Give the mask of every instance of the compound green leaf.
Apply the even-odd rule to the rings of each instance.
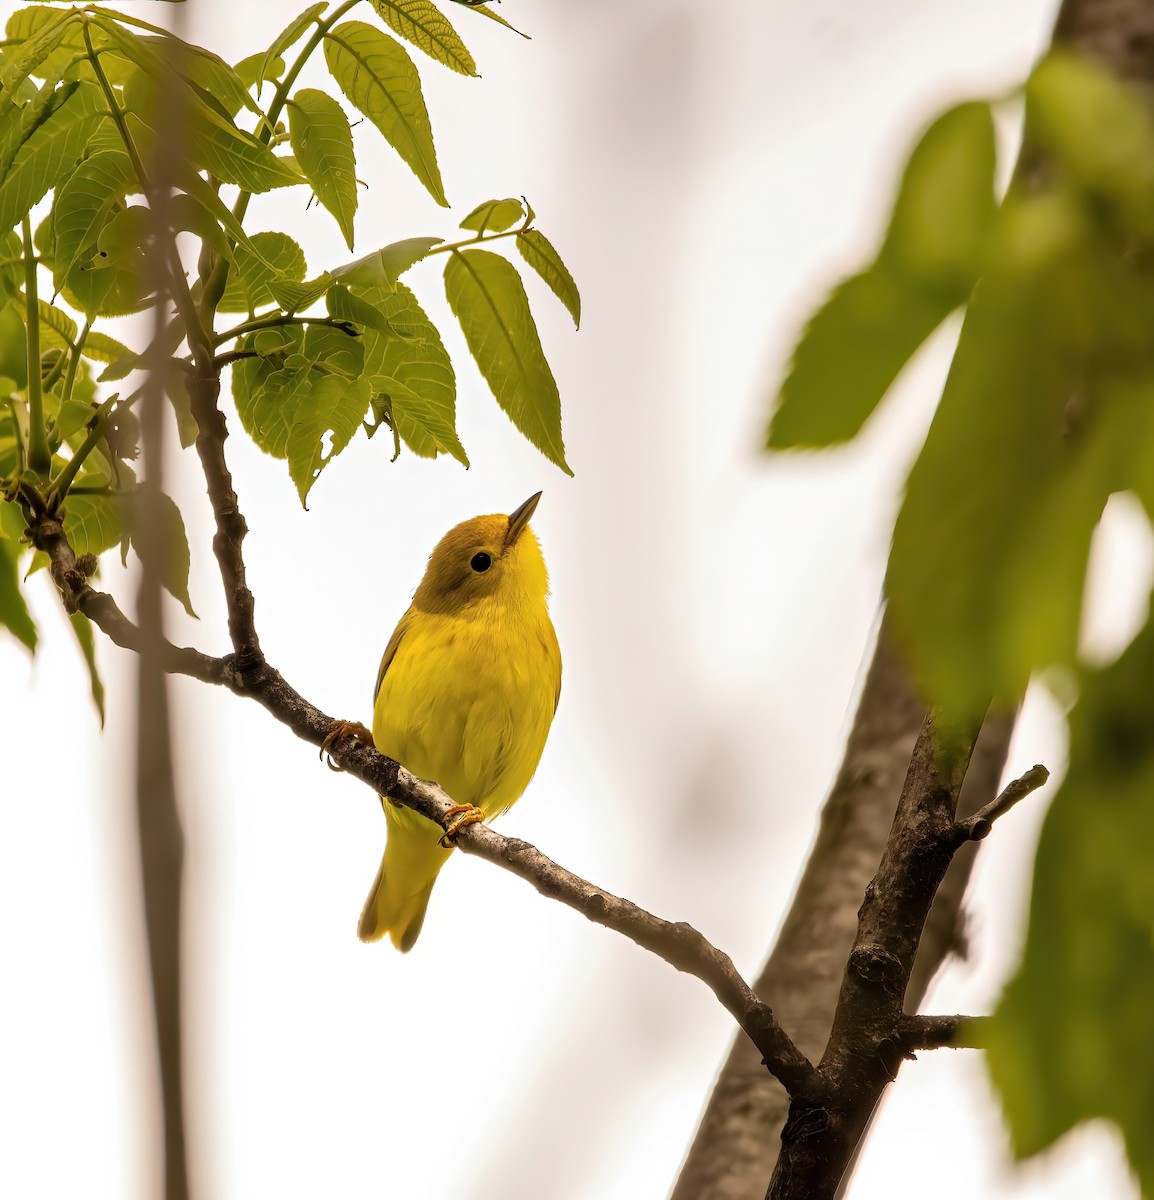
[[[318,199],[335,218],[351,251],[354,243],[353,225],[358,201],[352,133],[346,115],[338,102],[322,91],[315,89],[300,89],[288,105],[291,146],[300,166]]]
[[[353,21],[344,23],[329,32],[325,39],[325,56],[331,73],[351,103],[375,124],[385,138],[440,205],[448,207],[436,157],[431,128],[417,70],[400,43],[366,23]]]
[[[507,259],[487,251],[469,250],[452,252],[445,270],[446,294],[473,356],[497,400],[512,422],[545,456],[568,474],[572,474],[564,456],[558,388],[543,352],[520,276]]]
[[[373,0],[373,6],[381,17],[397,34],[416,46],[432,58],[461,75],[477,77],[476,65],[470,53],[449,21],[430,0]]]
[[[570,313],[578,329],[580,325],[581,301],[576,284],[560,256],[544,234],[534,228],[516,234],[516,244],[522,256],[528,264],[545,282]]]

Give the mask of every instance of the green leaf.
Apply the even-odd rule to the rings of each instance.
[[[1081,1121],[1104,1117],[1118,1125],[1143,1194],[1154,1195],[1154,1147],[1149,1136],[1154,1105],[1154,951],[1151,932],[1154,909],[1154,804],[1154,700],[1149,683],[1154,673],[1154,627],[1148,625],[1117,662],[1100,672],[1091,673],[1070,718],[1070,769],[1048,811],[1038,847],[1028,932],[1022,964],[1003,995],[988,1035],[988,1064],[1005,1109],[1016,1156],[1034,1155]]]
[[[168,592],[180,602],[190,617],[196,618],[196,614],[192,607],[188,587],[190,564],[189,546],[183,518],[177,505],[167,494],[162,493],[154,500],[159,504],[163,526],[163,549],[164,559],[161,565],[161,582]],[[129,524],[131,545],[143,562],[141,548],[135,532],[136,524],[134,519]],[[131,496],[134,505],[141,493],[135,491]]]
[[[468,467],[468,459],[455,430],[456,383],[452,363],[436,329],[407,287],[401,284],[359,290],[360,298],[378,309],[397,336],[382,335],[371,329],[364,334],[364,374],[371,382],[374,394],[387,395],[395,428],[408,447],[422,457],[433,457],[444,451]]]
[[[19,148],[0,186],[0,229],[7,230],[15,226],[48,191],[59,184],[85,152],[92,133],[105,118],[100,108],[102,102],[99,93],[90,85],[81,83],[69,87],[68,93]]]
[[[116,363],[132,355],[132,351],[126,346],[104,332],[92,330],[87,336],[82,353],[86,357],[98,362],[109,364]]]
[[[964,301],[985,265],[997,213],[994,188],[996,163],[993,118],[988,103],[965,103],[947,111],[931,125],[913,151],[905,170],[881,256],[903,277],[941,295],[952,307]]]
[[[331,73],[351,103],[375,124],[385,138],[424,185],[438,204],[448,207],[436,157],[431,128],[416,68],[401,44],[369,25],[356,21],[344,23],[329,32],[325,39],[325,56]]]
[[[299,244],[286,234],[278,231],[253,233],[248,247],[236,247],[236,268],[230,271],[224,294],[218,307],[221,312],[253,312],[259,307],[273,301],[270,285],[275,282],[287,281],[296,282],[303,280],[306,270],[305,255]]]
[[[1154,237],[1154,120],[1143,97],[1102,66],[1066,51],[1053,51],[1037,66],[1026,88],[1028,122],[1031,134],[1065,166],[1088,192],[1108,199],[1119,207],[1126,221],[1147,238]]]
[[[1144,315],[1154,304],[1154,284],[1118,254],[1116,244],[1088,230],[1046,262],[1007,254],[1005,265],[986,275],[971,304],[943,397],[910,479],[895,531],[887,581],[893,624],[928,699],[964,714],[979,712],[994,694],[1013,698],[1022,692],[1031,673],[1053,664],[1074,664],[1090,536],[1110,493],[1133,486],[1154,460],[1142,461],[1143,446],[1154,448],[1154,429],[1139,418],[1154,406],[1154,333]],[[1044,200],[1021,197],[1006,202],[1012,208],[1049,215]],[[1008,226],[1028,228],[1029,222],[1015,216]]]
[[[556,250],[544,235],[536,229],[528,229],[517,234],[515,239],[519,251],[528,264],[545,282],[570,313],[575,323],[575,327],[579,328],[581,304],[580,295],[574,280]]]
[[[62,13],[37,6],[15,12],[7,23],[6,34],[10,45],[6,47],[0,77],[0,105],[12,98],[12,94],[32,74],[50,75],[57,67],[48,61],[78,21],[78,14],[74,11]]]
[[[63,280],[59,290],[70,305],[89,316],[120,316],[140,311],[150,302],[144,248],[150,227],[148,211],[143,206],[117,207],[100,231],[91,257],[79,263]]]
[[[373,0],[373,5],[379,15],[397,34],[416,46],[432,58],[461,75],[477,77],[476,65],[470,53],[449,21],[430,0]]]
[[[18,560],[20,547],[12,541],[0,538],[0,625],[8,629],[29,651],[34,652],[37,644],[37,631],[20,591]]]
[[[105,691],[96,661],[95,642],[91,622],[84,614],[78,612],[70,615],[70,621],[89,673],[91,694],[99,716],[102,728],[105,721]]]
[[[300,166],[318,199],[335,218],[351,251],[354,243],[353,226],[358,200],[352,135],[348,120],[340,104],[325,93],[316,89],[301,89],[294,96],[288,107],[291,146]]]
[[[881,263],[841,284],[811,320],[797,346],[774,413],[767,443],[769,449],[780,450],[837,445],[855,437],[915,351],[951,311],[953,304],[913,287]]]
[[[544,355],[520,276],[506,259],[485,250],[453,251],[445,268],[445,284],[448,301],[463,330],[469,349],[498,402],[517,428],[549,459],[571,476],[572,472],[564,458],[558,389]]]
[[[57,289],[82,259],[92,259],[98,236],[119,203],[133,186],[135,177],[131,161],[124,151],[101,151],[82,161],[60,188],[56,196],[53,226],[55,237],[53,273]]]
[[[270,74],[270,68],[303,34],[310,24],[314,23],[327,6],[327,2],[322,2],[314,4],[296,16],[274,40],[265,53],[256,80],[262,83],[266,80],[276,77]]]
[[[381,311],[358,295],[354,295],[345,285],[335,284],[326,292],[326,308],[331,317],[358,325],[365,329],[372,329],[386,335],[393,335],[395,332]]]
[[[241,422],[258,446],[275,457],[286,459],[303,506],[322,468],[346,447],[368,411],[371,392],[368,379],[358,378],[360,346],[355,340],[326,327],[311,327],[302,336],[299,330],[284,331],[295,336],[296,353],[239,361],[234,368],[234,396]],[[351,374],[354,363],[358,368],[356,375]],[[327,434],[330,449],[324,449]],[[344,345],[332,339],[342,338]]]
[[[443,239],[430,237],[414,237],[392,243],[357,260],[333,270],[333,276],[352,286],[367,287],[393,285],[412,266],[426,257],[433,248],[443,244]]]
[[[521,200],[514,198],[488,200],[476,207],[460,224],[460,228],[479,233],[505,231],[524,218],[526,214]]]
[[[124,536],[123,505],[123,495],[81,494],[70,493],[65,504],[65,527],[77,557],[85,553],[99,554],[120,544]]]
[[[324,271],[320,276],[301,282],[296,282],[283,279],[269,280],[268,289],[276,302],[286,313],[293,313],[308,308],[324,296],[334,281],[330,273]]]
[[[133,35],[111,21],[103,21],[100,26],[143,74],[136,78],[132,97],[126,97],[125,120],[147,162],[156,153],[160,133],[157,127],[162,109],[157,100],[159,91],[182,87],[183,118],[186,136],[186,152],[192,166],[206,170],[218,179],[257,194],[304,181],[255,136],[239,128],[227,114],[227,108],[181,77],[174,65],[176,53],[160,53],[152,41]],[[243,91],[243,86],[238,79],[235,85]]]
[[[962,104],[934,122],[916,146],[907,165],[883,246],[874,265],[842,283],[811,321],[795,351],[766,442],[773,450],[831,446],[854,438],[914,353],[952,310],[964,303],[987,261],[995,231],[993,127],[988,104]]]
[[[474,3],[469,0],[455,0],[455,2],[462,4],[468,11],[476,13],[502,25],[526,40],[531,40],[530,36],[517,29],[504,18],[491,9],[488,4],[480,4]]]

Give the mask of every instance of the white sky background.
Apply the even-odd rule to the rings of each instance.
[[[472,367],[444,303],[437,259],[408,278],[441,327],[460,370],[459,430],[475,466],[390,457],[387,435],[355,441],[300,509],[285,467],[252,448],[234,420],[227,450],[251,533],[245,550],[265,651],[292,683],[329,713],[366,720],[379,655],[439,536],[456,521],[546,492],[535,523],[550,565],[566,683],[553,735],[529,794],[501,824],[581,874],[666,916],[691,920],[753,976],[787,901],[838,758],[872,625],[900,478],[932,412],[951,346],[947,335],[922,355],[860,445],[829,456],[769,459],[757,452],[768,405],[800,325],[831,283],[872,248],[909,141],[944,103],[998,92],[1020,79],[1046,38],[1055,0],[792,5],[735,0],[723,8],[690,0],[507,0],[500,11],[534,37],[531,44],[448,4],[485,77],[466,81],[418,57],[452,212],[439,211],[367,124],[357,131],[362,178],[357,252],[417,233],[447,236],[478,201],[525,192],[581,286],[585,321],[579,334],[544,287],[528,286],[562,398],[571,481],[512,432]],[[360,783],[332,774],[257,705],[177,679],[181,799],[188,837],[186,1025],[194,1181],[201,1197],[630,1200],[667,1194],[733,1031],[705,987],[486,864],[459,856],[440,878],[419,945],[409,956],[357,942],[354,928],[384,841],[379,805]],[[69,631],[44,578],[32,587],[44,640],[34,664],[8,640],[0,642],[0,680],[23,714],[0,732],[7,777],[0,806],[0,919],[6,980],[0,1003],[0,1195],[132,1199],[155,1195],[157,1106],[131,836],[132,658],[101,645],[111,704],[107,731],[98,731]],[[1091,1128],[1015,1176],[978,1058],[943,1050],[904,1068],[862,1159],[853,1197],[1134,1197],[1112,1134]],[[1025,804],[985,843],[975,881],[974,959],[948,970],[928,999],[935,1011],[987,1011],[1016,953],[1040,805]],[[174,484],[193,542],[194,624],[172,609],[172,637],[220,654],[228,644],[201,484],[191,471]],[[194,0],[189,35],[234,60],[261,48],[300,6]],[[348,258],[332,220],[297,191],[259,200],[252,212],[298,231],[313,272]],[[1038,696],[1024,719],[1009,768],[1062,763],[1061,716]],[[1148,534],[1122,504],[1103,563],[1149,561]],[[1134,613],[1097,609],[1100,643]],[[131,607],[133,581],[112,570],[105,581]],[[164,7],[131,5],[152,20]]]

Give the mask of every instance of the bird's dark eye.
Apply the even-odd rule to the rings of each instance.
[[[479,552],[473,556],[470,564],[473,570],[478,573],[482,573],[488,570],[492,564],[491,556],[487,553],[483,552]]]

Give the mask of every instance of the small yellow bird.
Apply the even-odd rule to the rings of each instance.
[[[437,782],[462,810],[451,831],[470,821],[488,820],[507,810],[524,792],[539,763],[560,695],[561,655],[547,606],[548,582],[543,556],[528,523],[540,501],[540,491],[511,513],[476,517],[452,528],[435,547],[411,606],[394,630],[381,662],[376,684],[372,734],[377,749],[423,779]],[[396,947],[406,953],[419,937],[433,883],[451,853],[438,826],[413,811],[382,799],[388,837],[381,865],[359,921],[358,936],[376,942],[387,933]]]

